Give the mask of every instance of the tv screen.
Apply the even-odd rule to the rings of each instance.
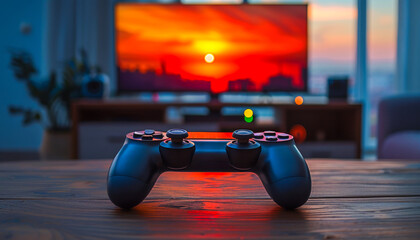
[[[307,53],[308,49],[307,18],[307,5],[259,5],[253,4],[231,5],[212,5],[119,3],[115,7],[115,29],[116,59],[119,91],[195,91],[217,93],[226,92],[275,91],[307,91]]]

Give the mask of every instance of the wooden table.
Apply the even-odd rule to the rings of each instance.
[[[120,210],[109,201],[106,192],[106,175],[110,161],[0,162],[0,239],[93,239],[174,238],[179,239],[194,238],[265,239],[371,239],[420,239],[420,162],[371,162],[328,160],[308,160],[313,179],[313,189],[311,197],[305,205],[294,211],[287,211],[277,206],[267,195],[260,181],[255,175],[248,173],[169,173],[163,174],[144,203],[130,211]]]

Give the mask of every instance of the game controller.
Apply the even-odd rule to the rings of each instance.
[[[245,129],[235,130],[231,136],[230,133],[196,132],[189,133],[182,129],[173,129],[163,132],[146,129],[146,130],[127,133],[124,145],[111,164],[108,174],[107,190],[110,200],[119,207],[126,209],[132,208],[142,202],[150,192],[160,174],[167,171],[200,172],[240,172],[245,171],[252,172],[258,175],[271,198],[280,206],[287,209],[294,209],[304,204],[309,198],[311,191],[311,178],[307,164],[295,145],[293,138],[290,134],[268,131],[257,133]]]

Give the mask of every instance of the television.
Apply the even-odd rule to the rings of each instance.
[[[215,94],[226,92],[307,92],[308,44],[307,15],[307,4],[195,4],[117,3],[115,7],[115,43],[118,86],[119,92],[180,92],[200,91]]]

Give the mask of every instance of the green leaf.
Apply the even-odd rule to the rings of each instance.
[[[23,116],[23,120],[22,121],[23,125],[27,125],[36,122],[40,122],[42,119],[40,112],[31,110],[29,109],[25,109],[21,107],[9,107],[9,112],[10,112],[15,115],[21,115]]]
[[[24,109],[22,107],[10,106],[9,105],[9,109],[8,109],[10,114],[15,114],[13,115],[18,114],[25,112],[24,111]]]
[[[15,77],[19,80],[29,80],[33,74],[37,72],[34,66],[33,61],[29,53],[28,53],[24,51],[12,51],[11,53],[12,57],[11,58],[10,65],[14,73]]]

